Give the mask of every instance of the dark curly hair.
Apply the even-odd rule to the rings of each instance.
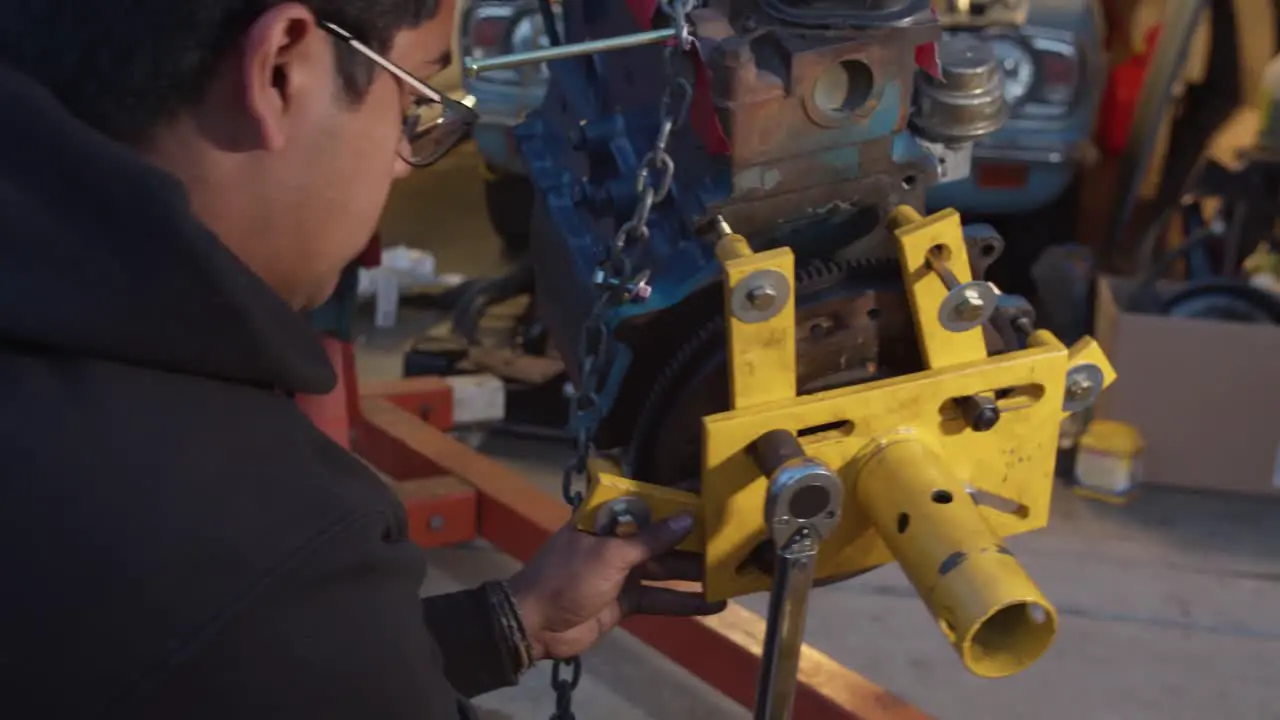
[[[158,127],[204,96],[218,63],[262,13],[286,0],[0,0],[0,60],[46,86],[73,114],[101,132],[123,142],[142,142]],[[437,15],[439,0],[298,0],[320,18],[339,25],[379,52],[386,52],[397,32],[419,25]],[[353,102],[362,99],[373,79],[374,66],[341,44],[337,62],[344,87]]]

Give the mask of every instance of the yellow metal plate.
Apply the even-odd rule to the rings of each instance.
[[[769,589],[771,577],[742,565],[754,548],[768,538],[763,522],[767,483],[746,452],[752,443],[767,430],[786,429],[801,435],[805,451],[826,463],[848,481],[855,476],[854,457],[872,441],[907,430],[916,433],[946,459],[952,472],[971,486],[1020,503],[1029,509],[1024,518],[983,507],[984,514],[1001,537],[1037,529],[1047,522],[1066,373],[1071,361],[1067,348],[1057,343],[946,368],[850,387],[704,418],[704,464],[702,495],[706,528],[706,589],[709,599],[724,599]],[[843,521],[832,537],[823,540],[817,574],[822,578],[845,576],[892,561],[888,550],[856,505],[854,492],[847,490]],[[1025,388],[1024,393],[1002,401],[1002,417],[996,428],[981,434],[968,429],[949,399],[1012,387]],[[832,426],[852,422],[845,435],[838,431],[805,438],[807,428]]]
[[[936,247],[945,248],[949,267],[957,282],[963,284],[973,280],[959,213],[953,210],[945,210],[923,219],[913,213],[904,217],[904,209],[895,213],[895,219],[905,223],[895,229],[904,281],[912,308],[921,354],[928,368],[938,368],[986,357],[986,346],[981,326],[958,334],[942,327],[938,312],[949,292],[940,276],[931,269],[928,259],[929,252]]]
[[[575,517],[575,524],[581,531],[594,532],[599,511],[611,501],[623,498],[637,498],[643,500],[653,519],[667,518],[685,512],[693,514],[696,523],[690,536],[676,549],[691,552],[702,552],[705,545],[704,517],[701,498],[696,494],[648,484],[632,480],[613,473],[597,470],[593,467],[590,489]]]
[[[732,408],[739,409],[795,396],[797,378],[794,319],[794,257],[790,249],[784,247],[724,261],[726,316],[728,320],[728,353]],[[788,284],[786,304],[773,318],[759,323],[745,323],[733,317],[731,297],[735,287],[757,271],[776,271],[785,277]]]

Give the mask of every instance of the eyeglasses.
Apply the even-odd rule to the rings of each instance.
[[[403,120],[403,131],[409,147],[409,153],[400,153],[402,160],[416,168],[423,168],[432,165],[469,136],[478,118],[476,111],[468,105],[434,89],[359,41],[346,31],[328,22],[319,22],[323,29],[393,75],[411,90],[414,96]]]

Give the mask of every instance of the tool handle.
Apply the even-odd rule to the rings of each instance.
[[[490,58],[465,58],[464,71],[467,76],[473,78],[486,72],[541,64],[553,61],[665,42],[676,39],[678,34],[674,27],[567,44],[563,44],[541,49],[498,56]]]
[[[802,529],[777,554],[767,620],[767,627],[761,659],[761,673],[757,688],[754,720],[790,720],[798,682],[799,660],[803,645],[809,595],[813,586],[818,548],[817,538]]]

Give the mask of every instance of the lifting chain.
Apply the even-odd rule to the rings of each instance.
[[[608,379],[608,365],[613,358],[614,342],[604,317],[610,307],[646,299],[650,295],[649,271],[634,269],[629,251],[649,238],[649,216],[653,206],[667,198],[674,178],[675,164],[667,149],[672,131],[682,126],[688,115],[693,93],[691,84],[684,76],[682,64],[693,44],[687,17],[700,0],[662,0],[661,7],[678,33],[677,38],[664,52],[664,67],[668,82],[660,106],[658,133],[653,148],[640,163],[635,182],[639,200],[631,218],[621,225],[594,277],[597,294],[579,339],[578,352],[579,379],[569,396],[571,425],[574,430],[574,455],[562,474],[562,493],[566,502],[576,510],[583,502],[588,462],[595,449],[596,433],[604,412],[600,399]],[[573,694],[582,678],[581,658],[554,661],[551,683],[556,699],[551,720],[577,720],[572,708]]]

